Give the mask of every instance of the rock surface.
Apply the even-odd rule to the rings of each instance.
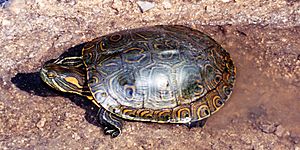
[[[300,129],[300,92],[300,2],[295,0],[254,1],[248,0],[217,1],[213,0],[202,1],[194,0],[183,1],[177,0],[168,1],[164,0],[149,1],[155,3],[155,7],[141,14],[137,1],[83,0],[13,0],[9,6],[0,10],[0,96],[0,149],[299,149]],[[122,135],[114,139],[104,135],[95,118],[96,109],[93,104],[81,97],[57,92],[50,89],[40,81],[38,73],[39,69],[44,62],[50,59],[55,58],[71,47],[105,34],[125,29],[154,25],[157,24],[182,24],[198,29],[210,35],[230,52],[237,67],[237,79],[233,94],[225,107],[209,119],[205,128],[194,128],[189,130],[185,126],[134,122],[126,122]]]

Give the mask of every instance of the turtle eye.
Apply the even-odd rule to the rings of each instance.
[[[47,77],[50,78],[55,78],[57,75],[57,73],[53,71],[49,71],[48,73],[47,71]]]

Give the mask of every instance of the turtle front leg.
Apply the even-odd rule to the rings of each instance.
[[[113,138],[118,136],[121,132],[123,126],[123,122],[125,122],[120,118],[114,115],[103,108],[101,108],[103,107],[99,108],[98,114],[97,116],[99,120],[98,120],[101,125],[102,127],[103,125],[104,133],[107,135],[111,135]]]

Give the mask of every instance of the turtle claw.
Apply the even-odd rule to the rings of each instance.
[[[203,128],[204,127],[207,120],[207,118],[203,119],[198,121],[192,122],[185,124],[189,129],[193,128],[194,127],[199,127]]]
[[[117,137],[120,133],[120,131],[115,131],[111,134],[112,138],[113,138]]]
[[[116,128],[106,127],[104,127],[104,134],[107,135],[111,135],[112,139],[113,138],[117,137],[120,133],[120,130]]]

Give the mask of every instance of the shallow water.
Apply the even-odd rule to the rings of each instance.
[[[248,120],[255,124],[257,121],[268,123],[272,122],[276,126],[281,125],[287,129],[297,135],[300,135],[300,91],[299,93],[300,85],[299,79],[300,71],[300,62],[299,58],[300,52],[300,43],[296,40],[299,36],[299,28],[295,28],[294,30],[282,29],[276,29],[260,27],[253,29],[251,25],[240,29],[234,29],[230,28],[228,32],[237,32],[237,30],[243,30],[246,35],[238,33],[237,38],[229,37],[230,41],[226,41],[226,37],[221,38],[229,45],[225,45],[230,52],[237,67],[237,78],[234,91],[229,103],[218,115],[214,117],[217,121],[211,121],[212,126],[223,127],[236,117]],[[283,61],[277,63],[273,63],[278,59]],[[286,77],[289,73],[292,77]],[[285,39],[284,42],[279,39]]]

